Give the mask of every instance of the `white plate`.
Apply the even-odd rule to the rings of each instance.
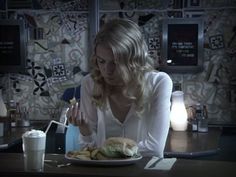
[[[124,159],[120,159],[116,160],[118,159],[110,160],[84,160],[76,158],[66,156],[68,155],[66,154],[65,153],[65,158],[71,162],[73,163],[87,165],[102,165],[111,166],[124,165],[128,165],[133,164],[142,159],[142,156],[141,155],[137,157],[135,157]]]

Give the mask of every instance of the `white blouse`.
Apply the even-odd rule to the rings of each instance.
[[[99,108],[92,104],[91,100],[91,96],[94,84],[94,82],[90,74],[86,75],[82,80],[81,87],[80,110],[88,120],[91,126],[93,131],[91,136],[86,136],[80,135],[80,144],[82,147],[87,145],[100,147],[107,137],[111,137],[118,136],[130,138],[134,140],[138,143],[140,153],[144,156],[148,156],[155,155],[159,157],[163,157],[163,153],[169,129],[170,120],[169,116],[170,112],[170,101],[172,90],[172,80],[166,73],[162,72],[153,72],[146,73],[146,78],[149,84],[152,89],[152,96],[150,101],[151,105],[149,111],[145,111],[141,115],[137,115],[134,108],[134,105],[132,105],[123,123],[116,119],[111,110],[109,101],[107,100],[106,108]]]

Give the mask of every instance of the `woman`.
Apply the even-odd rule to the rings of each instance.
[[[92,67],[91,74],[85,75],[81,83],[80,113],[78,110],[78,103],[70,109],[70,116],[73,122],[79,126],[80,132],[80,143],[84,146],[95,146],[100,147],[107,137],[125,137],[133,139],[138,143],[139,151],[144,155],[154,155],[162,157],[169,128],[170,99],[172,90],[172,82],[169,76],[165,73],[154,70],[152,60],[148,55],[148,51],[147,46],[140,30],[137,24],[129,20],[121,19],[114,19],[105,24],[96,36],[94,46],[94,55],[92,58]]]

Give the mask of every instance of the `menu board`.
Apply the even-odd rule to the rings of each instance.
[[[168,65],[183,66],[190,66],[197,65],[198,63],[198,25],[196,24],[169,24],[168,27],[168,49],[167,56],[168,60],[171,60],[171,62],[167,63]]]
[[[25,72],[26,54],[26,38],[25,34],[24,21],[22,20],[6,19],[0,19],[0,73],[16,73],[20,72],[23,73]]]
[[[7,26],[1,26],[0,24],[0,49],[1,65],[19,65],[21,61],[19,55],[20,57],[20,31],[19,26],[13,26],[15,25]]]
[[[199,72],[203,70],[203,41],[204,43],[203,20],[200,18],[168,18],[163,20],[162,39],[162,48],[161,55],[162,53],[160,69],[164,70],[168,72],[183,73],[190,73]]]

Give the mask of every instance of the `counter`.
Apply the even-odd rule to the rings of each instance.
[[[1,162],[0,171],[1,176],[58,176],[56,177],[64,176],[71,177],[69,176],[84,177],[135,177],[198,177],[218,177],[227,176],[232,177],[236,176],[236,162],[218,161],[208,161],[184,159],[177,159],[177,160],[170,170],[148,170],[144,169],[145,166],[150,159],[149,157],[144,157],[139,161],[134,164],[125,166],[94,166],[74,164],[66,167],[59,168],[54,164],[49,163],[45,163],[43,172],[24,172],[23,153],[0,153],[1,158]],[[48,160],[56,160],[60,163],[67,163],[67,161],[62,154],[46,154],[45,159]]]
[[[170,130],[168,136],[164,153],[165,158],[166,157],[192,158],[195,157],[207,156],[218,153],[219,149],[219,139],[221,135],[221,128],[209,128],[209,132],[205,133],[194,132],[186,131],[174,131]],[[33,122],[30,127],[19,127],[11,128],[11,132],[7,135],[3,137],[0,137],[0,150],[9,148],[17,144],[21,147],[21,137],[24,132],[31,129],[45,129],[49,122]],[[62,144],[57,142],[64,142],[64,137],[60,136],[57,136],[60,139],[56,140],[52,140],[51,136],[57,137],[56,136],[53,132],[49,134],[48,133],[47,144],[54,142],[54,151],[47,149],[46,148],[46,152],[54,153],[64,153],[64,149]],[[56,149],[60,146],[60,151]],[[47,148],[51,148],[48,145]],[[17,151],[21,153],[21,150]]]
[[[174,131],[170,130],[168,136],[167,140],[164,155],[165,153],[165,157],[174,157],[189,158],[205,156],[213,155],[217,153],[220,151],[219,144],[220,139],[221,135],[222,132],[220,128],[214,127],[210,128],[209,127],[209,131],[205,133],[200,132],[184,131]]]

